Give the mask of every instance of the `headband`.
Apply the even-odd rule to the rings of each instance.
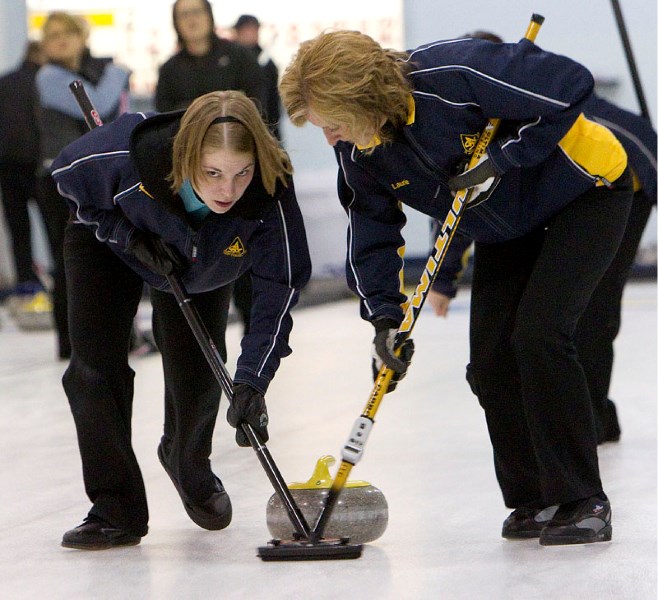
[[[238,123],[242,124],[242,122],[238,119],[234,117],[229,115],[230,116],[221,116],[216,118],[211,122],[210,126],[217,124],[225,123],[230,122]]]

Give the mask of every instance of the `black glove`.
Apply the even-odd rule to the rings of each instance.
[[[470,169],[466,168],[464,172],[449,179],[448,184],[451,191],[455,192],[464,189],[469,189],[473,188],[469,202],[473,202],[477,196],[482,195],[481,201],[486,198],[487,194],[498,175],[493,166],[486,153],[485,153],[476,166]]]
[[[384,364],[395,372],[388,386],[387,393],[395,390],[398,381],[404,378],[414,352],[414,343],[412,339],[405,340],[402,344],[399,357],[394,354],[394,345],[398,327],[394,320],[385,317],[376,319],[373,323],[376,332],[372,346],[372,362],[373,380],[376,379],[380,370]]]
[[[167,276],[181,269],[184,265],[184,260],[176,250],[168,245],[158,235],[148,232],[146,232],[136,229],[130,239],[126,252],[134,256],[148,268],[155,273],[163,276]]]
[[[227,411],[227,420],[230,425],[236,428],[236,433],[235,438],[238,446],[247,447],[251,445],[244,431],[240,425],[243,423],[247,423],[252,426],[261,441],[264,443],[268,441],[269,437],[267,429],[268,421],[268,415],[264,397],[262,393],[247,384],[235,384],[233,398]]]

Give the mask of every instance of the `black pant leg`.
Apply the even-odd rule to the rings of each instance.
[[[614,354],[613,343],[619,331],[621,322],[621,303],[624,289],[644,231],[654,205],[644,193],[640,192],[635,194],[627,225],[619,248],[612,262],[595,290],[587,307],[578,324],[576,335],[576,343],[579,357],[586,374],[595,416],[598,440],[601,441],[607,428],[609,416],[609,391],[613,365]]]
[[[72,224],[67,227],[64,247],[66,271],[69,282],[69,303],[72,355],[70,363],[62,379],[76,426],[86,492],[93,505],[90,513],[140,536],[147,533],[148,511],[143,479],[131,443],[131,427],[134,373],[128,363],[129,337],[142,291],[143,281],[105,245],[96,240],[92,231],[84,226]]]
[[[165,418],[162,445],[166,461],[185,492],[194,501],[204,501],[216,491],[215,482],[209,459],[212,449],[212,439],[219,407],[221,388],[210,368],[173,294],[152,289],[151,296],[153,307],[153,332],[162,357],[165,382]],[[226,360],[225,332],[231,295],[231,286],[204,293],[189,295],[222,358]]]
[[[64,199],[59,195],[54,181],[48,174],[39,178],[37,198],[39,207],[46,227],[53,264],[53,288],[52,292],[53,302],[53,312],[58,339],[58,350],[60,358],[67,358],[71,354],[67,315],[67,287],[63,253],[64,235],[69,217],[69,208]]]
[[[599,493],[601,488],[596,450],[596,437],[587,383],[575,349],[574,335],[577,322],[597,284],[616,252],[627,220],[631,196],[628,178],[624,177],[614,189],[596,188],[576,199],[549,222],[548,227],[522,239],[502,244],[476,245],[472,295],[471,350],[470,379],[485,409],[494,455],[497,476],[506,504],[511,507],[533,504],[536,497],[543,505],[558,504]]]
[[[598,466],[596,432],[587,381],[576,351],[575,333],[578,322],[589,302],[592,294],[616,253],[623,235],[632,201],[631,177],[627,173],[610,189],[603,187],[591,189],[570,203],[548,222],[544,239],[517,311],[512,341],[521,378],[525,412],[538,462],[543,498],[546,504],[559,504],[594,495],[602,490]]]
[[[5,217],[9,230],[16,273],[17,283],[37,282],[38,278],[33,268],[33,259],[31,243],[31,229],[28,208],[28,201],[35,197],[36,163],[4,163],[0,169],[0,187]]]
[[[518,306],[543,239],[543,232],[537,232],[521,238],[498,244],[475,244],[471,300],[470,337],[470,363],[467,369],[467,378],[484,411],[493,450],[495,471],[506,506],[513,507],[542,505],[541,483],[531,435],[525,418],[521,382],[511,341]]]

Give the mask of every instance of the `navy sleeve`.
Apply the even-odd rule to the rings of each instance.
[[[292,326],[291,310],[298,301],[300,291],[310,279],[311,263],[302,215],[295,196],[292,180],[249,241],[252,254],[252,298],[251,319],[249,331],[242,341],[242,352],[239,358],[234,379],[236,383],[247,383],[265,393],[283,357],[287,356],[292,352],[288,342]]]
[[[348,216],[346,274],[349,287],[360,299],[361,317],[368,320],[384,316],[401,323],[403,315],[401,305],[407,300],[401,289],[401,274],[403,266],[401,255],[404,243],[401,231],[406,222],[406,218],[397,201],[392,197],[360,167],[352,161],[349,154],[351,145],[345,145],[342,150],[336,150],[339,165],[338,182],[338,192],[340,200]],[[356,190],[367,190],[367,196]]]
[[[469,250],[473,241],[468,237],[455,232],[431,289],[450,298],[454,298],[457,293],[457,284],[464,270],[469,254]],[[439,222],[435,220],[433,230],[434,238],[440,230],[440,226]]]
[[[57,184],[59,193],[69,202],[78,221],[92,228],[100,241],[113,243],[123,250],[127,246],[135,228],[118,206],[116,197],[121,171],[131,171],[131,162],[128,144],[129,133],[137,122],[143,120],[143,116],[136,114],[125,115],[113,122],[89,132],[65,148],[53,163],[52,175]]]

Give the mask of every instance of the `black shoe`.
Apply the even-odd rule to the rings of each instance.
[[[514,510],[503,523],[502,532],[502,537],[508,539],[521,539],[538,538],[543,528],[554,515],[557,510],[558,506],[551,506],[544,509],[536,509],[521,507]]]
[[[177,479],[172,473],[164,458],[162,443],[158,448],[158,457],[163,467],[169,476],[177,491],[183,503],[185,509],[188,515],[193,522],[202,528],[209,530],[220,530],[227,527],[230,523],[232,518],[232,508],[229,496],[224,489],[220,480],[215,475],[216,491],[208,499],[201,503],[192,501],[182,489]]]
[[[612,539],[611,510],[610,504],[604,493],[598,495],[561,505],[555,515],[546,525],[540,535],[540,544],[545,546],[552,545],[581,544],[608,541]]]
[[[93,515],[89,515],[80,526],[66,532],[63,537],[61,544],[63,547],[87,550],[102,550],[122,546],[130,546],[139,544],[141,540],[141,536],[134,535],[122,529],[115,528],[108,523]]]

